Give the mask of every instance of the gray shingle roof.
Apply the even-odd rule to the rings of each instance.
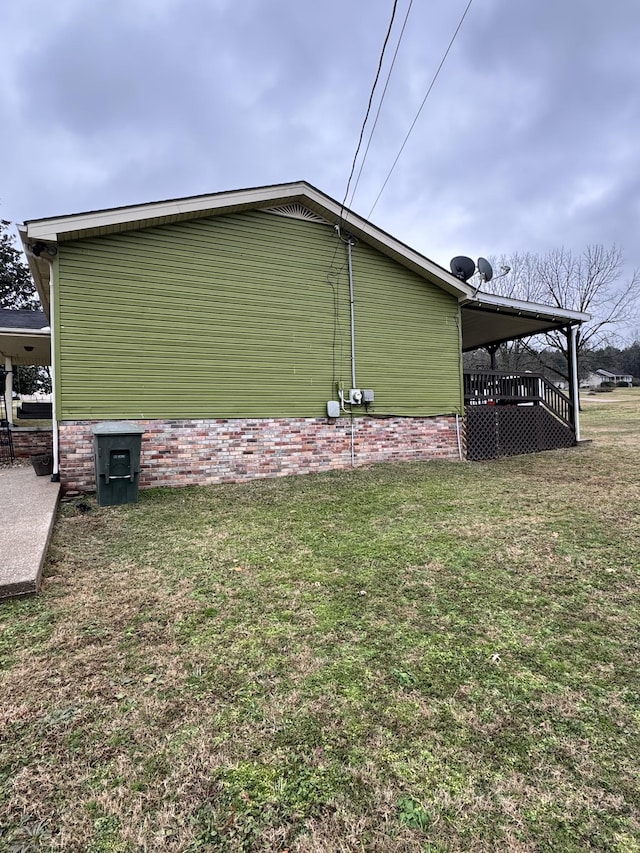
[[[0,309],[0,328],[20,330],[40,330],[48,326],[48,321],[44,313],[39,310],[9,309]]]

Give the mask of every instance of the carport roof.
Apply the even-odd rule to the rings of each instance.
[[[461,304],[462,332],[462,348],[466,351],[510,341],[583,323],[590,319],[590,315],[586,313],[504,297],[479,291],[473,298]]]

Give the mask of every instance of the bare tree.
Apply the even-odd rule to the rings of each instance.
[[[494,292],[509,298],[520,299],[532,302],[542,302],[541,286],[537,271],[538,256],[531,253],[516,253],[509,255],[503,255],[497,258],[492,256],[490,260],[494,269],[508,270],[508,272],[497,277],[492,281],[489,287]],[[516,340],[501,344],[496,354],[497,364],[501,370],[516,371],[531,368],[531,359],[530,348],[526,340]]]
[[[541,302],[542,289],[537,271],[539,256],[529,252],[523,253],[516,252],[509,255],[502,255],[497,258],[492,256],[490,260],[494,270],[500,269],[509,271],[493,279],[488,286],[494,292],[506,297],[535,302]]]
[[[588,245],[579,255],[563,248],[553,250],[543,255],[528,253],[503,256],[496,261],[498,265],[511,267],[511,273],[495,280],[496,292],[506,296],[591,314],[593,319],[578,329],[576,342],[578,357],[586,350],[603,346],[618,337],[616,327],[634,322],[638,315],[638,298],[640,294],[640,271],[636,270],[627,281],[623,281],[624,261],[622,250],[616,245],[606,247],[600,244]],[[544,336],[546,346],[559,351],[568,359],[568,343],[565,335],[560,332],[551,332]],[[525,346],[530,352],[536,351],[528,342]],[[543,365],[556,372],[552,365]]]

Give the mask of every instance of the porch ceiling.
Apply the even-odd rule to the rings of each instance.
[[[0,329],[0,367],[3,366],[4,357],[10,357],[13,364],[22,365],[49,366],[51,362],[50,351],[50,332],[38,332]]]
[[[462,331],[462,349],[466,351],[567,327],[583,323],[590,319],[590,315],[580,312],[557,308],[478,292],[473,299],[461,304]]]
[[[45,314],[40,311],[0,309],[0,367],[4,366],[4,357],[10,357],[14,364],[44,366],[50,365],[50,332]]]

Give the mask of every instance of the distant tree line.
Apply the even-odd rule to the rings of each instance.
[[[529,371],[543,374],[551,381],[567,378],[568,369],[566,356],[557,349],[546,347],[536,350],[529,344],[516,342],[499,347],[495,357],[495,370],[500,371]],[[640,341],[636,340],[623,348],[607,345],[594,349],[582,349],[578,363],[579,378],[584,379],[596,369],[604,369],[616,374],[630,374],[640,385]],[[490,370],[490,356],[486,350],[477,350],[464,354],[464,370]]]

